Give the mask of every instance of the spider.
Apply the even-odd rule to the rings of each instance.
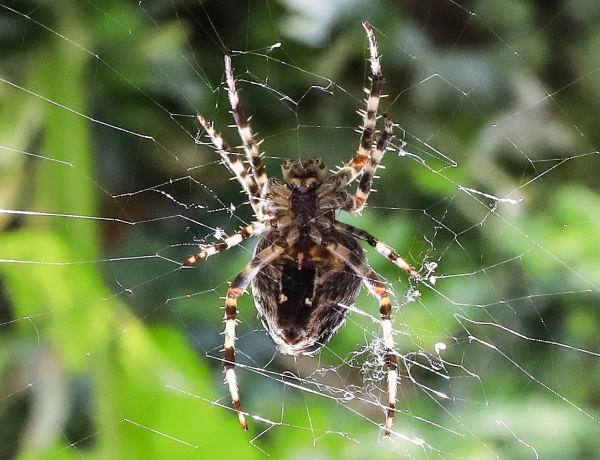
[[[416,280],[422,276],[391,248],[363,230],[336,220],[335,215],[338,210],[356,213],[364,208],[370,191],[374,174],[392,138],[392,122],[386,118],[383,132],[376,142],[374,138],[382,80],[380,60],[374,34],[369,23],[362,22],[369,43],[371,79],[370,89],[366,89],[366,109],[358,112],[362,116],[361,137],[358,152],[347,164],[330,176],[322,159],[288,160],[282,164],[282,180],[267,177],[261,158],[259,143],[254,138],[248,119],[240,105],[230,56],[224,58],[227,90],[232,113],[244,150],[248,167],[206,119],[199,114],[198,119],[226,166],[237,179],[248,196],[256,220],[220,242],[202,247],[200,252],[183,261],[186,266],[230,248],[251,236],[266,233],[258,243],[251,260],[230,284],[225,298],[224,365],[225,379],[242,428],[248,430],[241,404],[235,371],[235,355],[237,301],[250,283],[259,318],[279,351],[291,355],[312,355],[326,344],[343,323],[348,312],[347,306],[354,303],[363,284],[378,299],[386,354],[387,369],[388,405],[384,430],[387,436],[391,432],[395,409],[398,375],[392,328],[390,296],[385,286],[368,266],[359,241],[364,241]],[[343,189],[360,176],[360,180],[353,196]]]

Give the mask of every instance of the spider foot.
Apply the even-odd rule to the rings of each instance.
[[[389,436],[391,432],[393,424],[394,416],[394,405],[390,405],[387,415],[385,427],[385,436]]]

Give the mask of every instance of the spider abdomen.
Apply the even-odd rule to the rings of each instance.
[[[349,266],[321,245],[309,244],[308,238],[301,238],[298,242],[286,249],[283,255],[259,272],[252,281],[252,289],[258,315],[263,325],[280,352],[293,355],[312,354],[327,343],[332,336],[343,323],[348,311],[346,307],[352,305],[360,292],[362,280]],[[357,254],[362,254],[362,249],[354,238],[339,234],[340,243]],[[269,238],[264,238],[257,246],[256,253],[270,246]]]

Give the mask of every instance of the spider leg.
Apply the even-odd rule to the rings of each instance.
[[[335,227],[339,230],[347,234],[351,235],[360,240],[364,241],[377,250],[381,254],[397,266],[407,272],[411,276],[416,279],[420,279],[423,277],[395,251],[387,245],[365,231],[351,225],[336,221],[335,222]]]
[[[188,266],[201,259],[204,259],[237,245],[246,239],[253,235],[263,233],[269,226],[259,222],[258,222],[247,225],[234,234],[217,243],[204,247],[200,252],[190,257],[183,262],[183,266]]]
[[[284,248],[280,246],[272,245],[256,254],[253,258],[237,276],[228,288],[225,304],[225,317],[224,346],[225,358],[224,363],[225,379],[242,428],[247,431],[247,424],[241,406],[235,370],[235,353],[237,302],[237,298],[241,296],[250,282],[263,267],[271,262],[279,256],[283,252]]]
[[[262,208],[261,196],[259,188],[251,174],[250,176],[243,163],[240,159],[238,154],[234,152],[220,134],[216,132],[212,124],[207,121],[202,115],[198,115],[198,119],[200,123],[206,131],[207,135],[211,140],[221,157],[223,162],[234,175],[248,196],[255,215],[258,220],[262,220],[263,213]]]
[[[367,35],[369,44],[371,77],[371,87],[364,90],[367,95],[366,104],[366,110],[361,110],[358,112],[363,118],[362,126],[360,127],[361,137],[359,148],[355,157],[335,174],[342,179],[342,186],[352,182],[364,169],[367,163],[372,146],[379,103],[381,97],[381,87],[383,79],[379,55],[374,34],[370,25],[367,21],[362,23]]]
[[[234,120],[240,137],[242,141],[248,162],[250,164],[252,173],[260,191],[260,197],[266,196],[268,185],[268,179],[263,165],[261,159],[261,155],[258,149],[260,143],[255,141],[249,123],[249,121],[240,105],[238,93],[235,84],[231,62],[231,58],[225,55],[225,69],[228,94]]]
[[[375,273],[368,267],[364,261],[358,261],[351,251],[344,246],[336,243],[330,243],[326,247],[330,252],[343,261],[354,270],[356,274],[360,276],[370,293],[374,295],[378,300],[385,348],[386,348],[386,360],[388,371],[388,406],[385,427],[385,436],[389,435],[392,428],[395,410],[397,391],[398,378],[397,363],[393,333],[390,297],[385,286],[379,279]]]
[[[356,191],[356,195],[352,196],[353,206],[347,211],[354,212],[358,212],[362,210],[366,204],[366,201],[371,191],[372,184],[375,173],[387,148],[389,143],[393,136],[392,131],[392,121],[386,118],[385,123],[384,131],[377,143],[376,147],[372,152],[367,162]]]

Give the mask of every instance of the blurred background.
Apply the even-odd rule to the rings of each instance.
[[[371,1],[342,0],[325,4],[314,0],[252,1],[0,1],[0,459],[17,458],[352,458],[593,459],[600,457],[600,341],[598,337],[600,269],[599,139],[600,135],[600,4],[584,1],[489,0]],[[239,144],[223,86],[223,55],[231,54],[243,105],[262,144],[268,175],[278,177],[282,159],[321,156],[331,169],[351,159],[359,143],[358,127],[369,70],[367,44],[361,21],[372,23],[382,57],[385,97],[379,108],[398,124],[392,150],[386,155],[367,208],[360,216],[339,216],[386,242],[430,279],[417,285],[373,250],[367,250],[368,261],[394,291],[396,342],[402,365],[394,434],[383,438],[385,388],[376,300],[363,292],[346,324],[317,357],[296,359],[279,355],[258,322],[250,294],[240,299],[237,351],[239,384],[251,431],[241,432],[222,376],[222,300],[229,282],[250,259],[256,239],[183,270],[180,261],[252,220],[251,209],[196,122],[198,112],[213,122],[232,146]]]

